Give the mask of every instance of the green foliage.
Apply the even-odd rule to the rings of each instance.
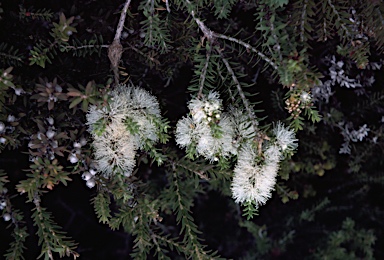
[[[71,97],[70,98],[71,103],[69,105],[69,109],[73,108],[74,113],[76,110],[78,105],[81,104],[81,108],[83,112],[89,111],[88,110],[89,103],[94,105],[98,104],[99,94],[97,86],[94,81],[89,81],[85,87],[80,84],[78,84],[78,89],[74,88],[73,86],[69,86],[67,96]],[[103,99],[106,99],[105,95]]]
[[[12,234],[12,236],[14,240],[11,242],[10,247],[4,255],[5,259],[10,260],[21,259],[25,259],[23,254],[25,249],[25,244],[24,246],[25,241],[28,236],[27,229],[27,227],[21,227],[16,226]]]
[[[0,104],[3,106],[5,102],[5,100],[7,96],[7,90],[12,87],[15,88],[15,86],[13,82],[12,83],[13,75],[9,73],[13,70],[13,67],[9,67],[9,68],[0,70],[1,75],[0,76]]]
[[[357,229],[355,227],[355,223],[352,219],[348,218],[343,221],[341,229],[338,231],[333,232],[329,234],[328,239],[326,246],[322,248],[316,253],[315,258],[318,259],[362,259],[360,258],[369,259],[374,259],[372,247],[376,239],[372,231],[373,230]]]
[[[76,247],[75,243],[65,236],[65,232],[61,231],[59,226],[52,221],[51,213],[47,212],[45,208],[40,207],[39,202],[35,202],[36,206],[33,211],[32,217],[37,228],[37,234],[39,237],[39,241],[38,243],[41,247],[41,253],[38,258],[44,257],[44,259],[54,259],[53,254],[58,253],[60,257],[69,256],[73,256],[75,259],[79,254],[73,251]],[[35,196],[35,200],[38,200],[39,198]]]
[[[70,36],[75,32],[77,32],[75,28],[69,25],[73,23],[74,17],[67,19],[63,13],[60,14],[60,19],[59,24],[55,23],[53,23],[53,28],[51,34],[52,38],[53,36],[56,41],[62,42],[66,42],[68,41]]]
[[[256,203],[253,201],[248,201],[243,205],[244,207],[243,212],[244,210],[243,216],[247,218],[247,220],[249,220],[253,218],[253,217],[258,215],[258,211]]]
[[[154,48],[160,51],[160,53],[164,53],[168,52],[170,40],[170,34],[167,28],[167,18],[157,12],[156,9],[161,9],[160,5],[159,5],[158,1],[141,1],[139,9],[143,10],[143,14],[146,19],[141,22],[144,41],[144,45],[148,47]],[[165,11],[163,8],[163,12]]]
[[[109,197],[108,194],[107,194],[100,192],[92,199],[92,203],[93,201],[95,211],[99,219],[99,221],[103,223],[103,224],[108,223],[110,218],[111,218],[110,209],[109,207],[111,202]]]
[[[233,6],[236,2],[235,0],[228,0],[230,1],[222,0],[214,0],[213,2],[213,6],[215,10],[214,12],[216,17],[219,19],[228,18],[228,16]]]
[[[29,65],[37,64],[43,68],[45,68],[46,63],[52,63],[52,60],[57,53],[58,48],[61,52],[66,50],[60,46],[64,44],[69,41],[69,37],[77,30],[74,27],[70,26],[74,19],[74,17],[67,19],[63,13],[60,14],[60,19],[59,23],[52,23],[53,27],[50,34],[54,39],[54,41],[48,40],[45,42],[41,42],[36,45],[31,50],[29,59],[30,61]]]
[[[59,165],[57,158],[52,161],[38,157],[30,167],[31,174],[26,174],[29,178],[21,181],[17,186],[18,191],[21,193],[27,193],[29,201],[33,201],[35,196],[36,192],[42,188],[46,188],[52,190],[55,185],[62,183],[66,186],[67,185],[67,181],[71,181],[71,178],[69,176],[71,173],[63,170],[63,166]]]
[[[20,54],[18,49],[13,46],[8,45],[10,44],[4,43],[0,43],[0,59],[2,63],[7,64],[10,66],[21,66],[23,62],[24,58],[25,57],[21,54]]]
[[[330,202],[331,201],[327,198],[325,198],[325,199],[316,205],[311,209],[310,210],[308,209],[305,210],[301,213],[300,218],[301,220],[310,221],[314,221],[315,215],[315,213],[324,209]]]
[[[54,14],[51,10],[44,8],[35,10],[32,8],[26,9],[21,6],[20,5],[19,18],[20,19],[29,21],[32,20],[41,20],[50,22],[54,15]]]
[[[113,84],[109,58],[114,55],[110,47],[122,10],[112,2],[94,1],[91,6],[82,0],[65,3],[59,13],[54,5],[47,3],[35,9],[24,3],[13,9],[7,5],[0,8],[4,38],[0,49],[0,168],[24,167],[24,171],[13,172],[0,170],[0,200],[3,220],[10,221],[12,243],[3,256],[7,259],[25,259],[33,249],[25,248],[27,236],[33,236],[29,227],[36,226],[40,258],[77,257],[76,243],[66,236],[47,209],[40,205],[41,198],[62,191],[58,186],[80,187],[69,182],[81,182],[77,175],[81,175],[89,189],[93,188],[91,202],[97,218],[106,228],[129,234],[133,245],[128,253],[132,259],[218,259],[220,255],[232,259],[314,258],[319,259],[380,259],[384,256],[379,243],[384,236],[383,230],[369,228],[382,225],[383,211],[379,204],[383,185],[383,100],[381,67],[383,59],[384,37],[383,23],[384,3],[377,1],[291,0],[231,1],[131,1],[118,39],[122,47],[121,57],[118,61],[120,81]],[[265,147],[279,140],[267,136],[274,121],[283,121],[298,133],[299,147],[295,154],[282,152],[287,158],[279,164],[280,170],[273,178],[272,196],[262,208],[252,199],[240,206],[232,201],[233,171],[239,161],[238,154],[231,157],[219,156],[218,161],[206,162],[197,152],[199,143],[193,141],[184,152],[174,142],[174,127],[185,114],[187,101],[191,96],[200,98],[211,91],[218,91],[225,107],[239,108],[245,116],[236,122],[245,130],[253,127],[257,130],[236,140],[239,151],[248,140],[256,152],[258,160],[266,160]],[[123,119],[129,134],[139,136],[143,149],[131,160],[135,170],[129,176],[115,168],[110,177],[102,176],[92,154],[92,135],[102,136],[110,119],[102,118],[92,126],[93,133],[87,132],[86,115],[91,105],[108,110],[109,93],[119,83],[127,83],[148,89],[158,98],[164,118],[153,116],[146,118],[156,127],[157,142],[147,137],[137,121],[128,115]],[[208,122],[213,138],[222,137],[224,132],[218,125],[220,118]],[[332,71],[325,57],[336,57],[343,71]],[[33,205],[31,218],[20,205],[27,202]],[[354,89],[343,86],[343,80],[362,83]],[[342,142],[348,142],[349,153],[339,153]],[[117,157],[125,151],[108,151]],[[341,229],[335,227],[344,219]],[[358,130],[364,124],[367,130]]]

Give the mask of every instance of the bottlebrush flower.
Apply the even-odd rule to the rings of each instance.
[[[280,156],[280,152],[278,146],[272,146],[268,147],[265,154],[266,157],[263,163],[257,163],[258,156],[256,150],[249,144],[242,148],[238,156],[238,161],[234,171],[234,175],[231,187],[232,195],[236,203],[243,203],[249,201],[255,201],[257,206],[263,205],[271,196],[272,191],[276,182],[276,177],[278,169],[278,159]]]
[[[194,142],[199,138],[199,134],[200,130],[197,129],[198,125],[195,124],[191,117],[184,117],[178,121],[176,127],[176,140],[177,144],[183,148],[185,148],[192,144]]]
[[[123,172],[132,172],[135,165],[135,156],[137,148],[135,144],[135,140],[131,134],[127,131],[125,125],[121,122],[114,122],[107,126],[104,132],[101,136],[94,137],[93,147],[95,151],[94,153],[95,159],[99,166],[100,171],[107,177],[110,177],[114,172],[116,170]]]
[[[233,154],[237,154],[236,148],[233,146],[234,130],[233,132],[234,127],[229,115],[224,114],[223,116],[220,115],[221,111],[221,101],[217,92],[211,92],[206,98],[204,97],[200,99],[195,98],[190,101],[189,105],[191,117],[184,117],[177,123],[176,130],[176,142],[183,148],[189,148],[193,147],[196,152],[200,155],[211,161],[217,161],[219,157],[227,157]]]
[[[162,131],[155,123],[161,121],[159,104],[154,96],[145,90],[140,88],[129,86],[121,85],[110,92],[110,98],[107,106],[100,107],[94,106],[90,106],[87,116],[87,120],[88,130],[92,133],[94,140],[93,144],[95,161],[99,168],[98,170],[106,177],[111,177],[114,173],[119,173],[126,176],[130,176],[135,165],[135,157],[137,149],[147,149],[149,144],[154,144],[159,140],[158,133]]]

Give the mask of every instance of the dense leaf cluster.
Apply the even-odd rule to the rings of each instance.
[[[5,230],[0,249],[6,259],[25,259],[87,256],[94,259],[106,252],[110,256],[140,259],[213,259],[222,258],[249,259],[302,259],[309,256],[318,259],[384,259],[383,206],[383,124],[384,98],[382,70],[384,41],[383,19],[384,5],[381,1],[344,0],[240,1],[207,0],[92,1],[50,2],[30,1],[2,3],[0,10],[0,177],[0,212],[3,220],[0,228]],[[280,120],[298,132],[299,147],[295,155],[290,154],[281,162],[272,199],[259,209],[251,200],[239,206],[231,197],[231,183],[237,158],[232,157],[218,162],[206,160],[193,151],[184,151],[174,142],[176,122],[187,114],[187,102],[193,98],[202,99],[212,91],[219,93],[225,107],[239,107],[246,117],[241,119],[245,131],[252,126],[258,133],[248,135],[257,152],[255,163],[263,162],[273,123]],[[136,167],[130,176],[97,174],[92,136],[103,134],[109,122],[107,117],[94,124],[91,135],[86,124],[86,115],[91,106],[107,111],[112,103],[110,92],[117,87],[117,81],[145,89],[158,98],[163,117],[149,119],[159,131],[159,144],[147,142],[135,157]],[[80,210],[98,219],[98,227],[110,229],[128,240],[118,256],[117,250],[92,244],[93,229],[84,239],[76,232],[83,224],[71,226],[60,213],[53,210],[59,201],[66,205],[73,194],[91,201]],[[128,4],[127,15],[122,24],[119,40],[122,47],[117,67],[112,64],[109,55],[121,15]],[[145,137],[136,122],[128,116],[124,122],[127,132]],[[94,208],[91,214],[86,207]]]

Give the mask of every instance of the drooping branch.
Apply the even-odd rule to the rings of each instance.
[[[206,81],[206,76],[209,64],[209,62],[211,55],[211,50],[212,46],[210,46],[208,50],[207,50],[205,63],[200,76],[200,85],[198,95],[198,97],[201,97],[202,95],[204,85],[205,79]]]
[[[109,46],[108,51],[108,56],[110,60],[111,64],[111,67],[114,73],[114,78],[116,86],[118,83],[119,85],[119,76],[118,65],[122,56],[123,48],[120,42],[120,40],[121,34],[123,29],[127,11],[131,0],[127,0],[125,4],[121,13],[118,25],[116,31],[114,39],[111,45]]]
[[[212,31],[197,17],[196,16],[194,10],[193,11],[192,9],[191,14],[193,18],[199,27],[199,28],[207,39],[209,41],[214,44],[215,38],[219,38],[231,41],[241,45],[245,47],[246,49],[251,51],[255,53],[262,59],[266,62],[276,70],[278,69],[278,66],[269,58],[266,55],[259,51],[254,47],[247,43],[242,41],[239,39],[235,38]],[[191,5],[190,1],[186,0],[187,4]]]
[[[256,53],[266,61],[276,70],[278,69],[277,65],[270,59],[250,45],[237,39],[213,32],[196,16],[194,10],[192,10],[191,15],[201,31],[203,32],[204,36],[211,44],[211,46],[215,46],[215,50],[221,55],[222,60],[226,67],[228,72],[231,76],[233,81],[235,84],[252,124],[254,128],[258,133],[257,136],[259,149],[259,153],[261,153],[261,145],[264,139],[266,140],[270,139],[266,135],[258,131],[258,124],[254,113],[243,91],[240,83],[237,77],[229,63],[222,53],[222,51],[215,41],[217,37],[218,38],[226,39],[231,41],[236,42],[242,45],[248,49]],[[189,6],[191,4],[189,0],[185,0]]]
[[[258,126],[257,121],[255,117],[255,115],[243,91],[240,83],[233,70],[228,61],[223,55],[220,49],[218,48],[215,49],[219,52],[219,53],[223,62],[225,65],[229,74],[231,75],[232,79],[236,86],[243,103],[246,110],[254,128],[254,129],[258,129]]]
[[[256,49],[256,48],[245,42],[240,40],[240,39],[235,38],[225,35],[214,32],[213,31],[213,36],[217,38],[219,38],[231,41],[239,44],[245,47],[246,49],[255,53],[262,59],[266,62],[276,70],[278,69],[278,66],[269,58],[264,54]]]

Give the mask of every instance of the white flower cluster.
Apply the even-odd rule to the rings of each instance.
[[[211,92],[208,96],[201,98],[195,98],[191,100],[188,106],[190,110],[190,116],[184,117],[177,123],[176,134],[176,141],[179,146],[186,149],[189,152],[196,153],[211,161],[217,161],[220,157],[225,159],[233,155],[237,155],[237,164],[235,167],[233,181],[231,187],[233,197],[237,203],[255,202],[257,206],[264,204],[270,197],[275,184],[280,161],[285,157],[283,156],[297,148],[297,140],[293,131],[284,127],[280,122],[273,128],[274,141],[270,141],[263,150],[262,156],[256,147],[254,141],[258,132],[255,125],[250,119],[249,115],[242,110],[232,107],[230,107],[228,112],[221,113],[222,109],[222,102],[216,92]],[[307,93],[303,93],[303,100],[308,101],[311,96]]]
[[[217,161],[221,158],[227,158],[233,155],[237,155],[239,146],[242,142],[255,136],[256,130],[241,110],[232,108],[226,113],[222,113],[222,102],[217,92],[210,92],[206,97],[193,99],[189,102],[190,116],[185,117],[178,121],[176,128],[176,141],[179,146],[188,150],[193,151],[211,161]]]
[[[270,142],[263,151],[263,158],[260,162],[260,157],[256,148],[251,144],[245,145],[241,150],[238,156],[238,161],[235,167],[233,181],[231,187],[232,195],[237,203],[243,203],[251,201],[255,202],[257,207],[266,203],[266,201],[270,198],[276,182],[276,178],[279,167],[279,162],[284,158],[283,154],[290,151],[294,150],[297,146],[295,135],[293,131],[284,127],[281,123],[278,123],[273,130],[275,141]]]
[[[87,171],[82,174],[82,179],[87,182],[86,183],[87,187],[92,188],[94,187],[96,183],[95,178],[95,174],[96,176],[97,172],[94,168],[90,168],[89,171]]]
[[[78,162],[80,157],[81,158],[82,158],[81,149],[81,147],[85,146],[87,143],[86,139],[83,137],[81,137],[80,140],[73,142],[73,148],[71,152],[68,157],[68,160],[73,164]]]
[[[30,140],[27,147],[31,150],[29,160],[32,162],[39,157],[45,157],[53,161],[56,157],[56,155],[59,151],[59,138],[57,134],[58,131],[54,124],[55,124],[53,117],[48,117],[39,125],[38,123],[39,129],[37,133],[30,136]]]
[[[120,85],[110,93],[110,100],[107,107],[91,106],[86,117],[89,130],[93,137],[93,142],[95,162],[98,166],[98,170],[106,177],[110,177],[116,173],[122,174],[128,177],[131,176],[135,163],[135,157],[137,149],[143,149],[148,143],[153,144],[158,141],[158,130],[154,120],[159,119],[160,115],[159,103],[150,93],[143,89],[131,86]]]

